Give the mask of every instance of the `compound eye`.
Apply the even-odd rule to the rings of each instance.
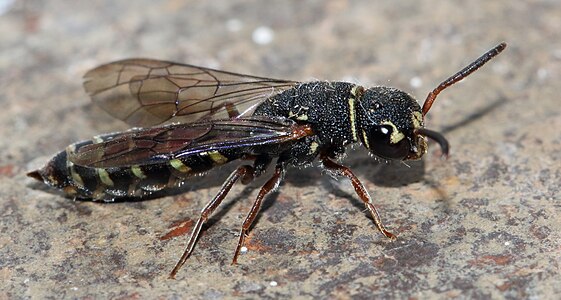
[[[402,138],[402,139],[396,142],[392,140],[392,135],[394,132],[394,128],[389,125],[379,125],[381,126],[376,126],[371,129],[368,139],[368,143],[370,147],[370,151],[374,154],[380,157],[390,159],[404,159],[409,153],[409,146],[406,138]]]

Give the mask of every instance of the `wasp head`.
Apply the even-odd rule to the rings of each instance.
[[[471,74],[504,50],[508,46],[504,42],[499,44],[462,69],[441,83],[432,91],[428,95],[422,107],[408,94],[395,88],[381,87],[371,88],[363,92],[358,103],[357,114],[360,126],[362,143],[374,154],[380,157],[388,159],[405,160],[419,159],[427,150],[426,137],[434,140],[441,146],[443,155],[447,157],[449,148],[447,140],[439,133],[424,128],[424,117],[429,111],[433,103],[440,92]]]
[[[427,149],[426,138],[420,133],[423,129],[423,117],[421,108],[415,99],[403,91],[394,88],[384,87],[375,87],[365,90],[357,106],[357,114],[361,132],[359,132],[360,138],[363,144],[367,148],[375,155],[382,158],[396,160],[413,160],[421,158]]]

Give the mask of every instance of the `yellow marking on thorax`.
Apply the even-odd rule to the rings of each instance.
[[[312,155],[316,153],[319,146],[319,144],[318,143],[314,141],[315,142],[311,142],[310,147],[309,154]]]
[[[101,182],[107,186],[114,186],[114,183],[110,177],[109,173],[105,169],[101,168],[96,168],[96,172],[97,172],[99,179],[100,177]]]
[[[357,85],[354,85],[351,89],[350,91],[351,97],[348,98],[349,114],[351,130],[353,142],[357,142],[358,140],[357,128],[356,119],[356,113],[355,102],[357,99],[357,93],[358,91],[363,88]]]
[[[140,166],[136,165],[135,165],[130,168],[133,175],[140,179],[146,179],[147,177],[142,170]]]
[[[305,107],[301,107],[299,111],[295,113],[292,110],[288,112],[288,118],[294,118],[294,116],[296,120],[305,121],[309,120],[308,119],[308,117],[307,112],[309,108]]]
[[[192,170],[191,169],[191,168],[186,165],[179,159],[173,159],[171,160],[170,161],[170,165],[175,169],[182,173],[186,173]]]
[[[358,140],[356,124],[356,116],[355,103],[355,99],[351,97],[351,98],[348,99],[349,111],[350,122],[352,137],[354,143]]]
[[[424,127],[423,126],[423,117],[421,113],[422,112],[414,111],[412,114],[412,119],[413,125],[415,129]]]
[[[370,150],[370,147],[366,131],[363,128],[362,132],[363,140],[364,144],[368,150],[369,148]]]
[[[400,141],[405,138],[405,135],[400,131],[397,128],[391,121],[384,121],[380,124],[389,125],[393,128],[391,135],[390,136],[390,143],[395,144],[396,144]]]

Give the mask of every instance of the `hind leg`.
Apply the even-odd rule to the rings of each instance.
[[[262,204],[264,197],[274,191],[278,187],[282,180],[285,172],[285,169],[283,164],[278,163],[275,169],[273,176],[264,184],[259,193],[243,223],[238,243],[233,257],[232,264],[236,264],[238,256],[246,238],[250,228],[255,219],[258,214]]]

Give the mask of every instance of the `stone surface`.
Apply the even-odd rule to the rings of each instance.
[[[0,281],[0,299],[13,298],[193,298],[220,299],[238,296],[249,298],[407,298],[557,298],[561,292],[560,258],[561,104],[558,97],[561,75],[561,9],[556,1],[483,1],[457,2],[423,1],[394,4],[390,1],[187,1],[2,1],[0,8]],[[200,239],[193,255],[174,281],[166,277],[184,249],[190,224],[204,204],[215,194],[229,167],[193,181],[191,192],[143,202],[106,204],[71,201],[25,177],[25,172],[44,163],[52,154],[75,141],[128,127],[92,105],[80,86],[82,73],[98,64],[127,57],[153,57],[259,75],[302,80],[351,80],[366,85],[390,85],[407,91],[422,101],[432,87],[502,40],[510,44],[505,52],[470,78],[442,93],[428,117],[428,128],[444,132],[452,146],[450,159],[440,160],[438,147],[432,146],[423,161],[406,165],[377,163],[360,149],[350,151],[345,163],[353,169],[369,189],[388,227],[400,237],[392,243],[379,234],[346,180],[335,181],[317,168],[290,171],[279,193],[268,200],[249,237],[248,252],[242,255],[237,266],[230,265],[239,227],[262,179],[248,187],[236,186]]]

